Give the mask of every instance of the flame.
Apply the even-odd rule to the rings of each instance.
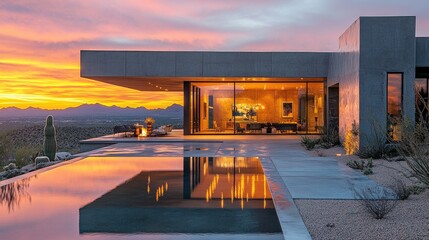
[[[140,132],[139,137],[146,137],[147,135],[147,129],[146,128],[142,128],[141,130],[141,134]]]

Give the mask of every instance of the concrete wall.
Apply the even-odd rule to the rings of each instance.
[[[360,22],[358,18],[340,37],[339,40],[339,51],[330,55],[330,63],[327,84],[328,87],[339,83],[339,128],[340,138],[343,139],[346,131],[351,128],[353,121],[359,122],[359,101],[360,97],[359,92],[359,73],[360,51]]]
[[[81,76],[90,78],[93,77],[121,77],[125,76],[134,77],[326,77],[328,72],[329,53],[291,52],[284,53],[278,52],[166,52],[158,51],[154,52],[144,51],[93,51],[81,50]]]
[[[429,67],[429,37],[420,37],[416,38],[416,66],[419,67]]]
[[[387,106],[387,72],[403,72],[403,114],[409,119],[413,121],[415,108],[414,101],[414,87],[415,73],[416,51],[415,28],[415,17],[360,17],[360,48],[359,89],[360,93],[359,104],[360,113],[359,120],[361,148],[371,143],[374,139],[375,131],[386,132]],[[340,82],[340,92],[342,86]]]

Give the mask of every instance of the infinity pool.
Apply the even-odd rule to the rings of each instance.
[[[0,187],[0,239],[180,239],[245,239],[284,239],[271,197],[266,178],[258,158],[248,157],[89,157]]]

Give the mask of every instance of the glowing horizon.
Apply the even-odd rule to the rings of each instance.
[[[0,2],[0,90],[0,108],[13,107],[23,108],[34,107],[46,109],[61,109],[87,104],[99,103],[107,106],[159,108],[164,108],[175,103],[183,105],[183,93],[173,92],[142,92],[87,79],[80,78],[80,50],[146,50],[245,51],[335,51],[338,44],[338,38],[353,21],[364,15],[417,15],[417,36],[429,36],[429,16],[425,10],[429,8],[429,2],[422,0],[416,0],[412,6],[406,2],[386,0],[375,2],[367,0],[351,0],[346,2],[337,0],[320,1],[316,0],[290,1],[271,0],[263,1],[217,1],[202,4],[193,0],[178,2],[173,0],[151,1],[126,0],[122,1],[60,1],[48,0],[35,3],[27,0],[21,1],[4,1]]]

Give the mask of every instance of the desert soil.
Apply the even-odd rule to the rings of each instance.
[[[296,199],[295,202],[313,239],[390,239],[429,239],[429,190],[427,189],[423,192],[416,195],[411,195],[407,200],[399,200],[396,206],[385,218],[378,220],[374,219],[366,210],[359,200],[312,200]],[[381,184],[387,187],[394,185],[398,179],[403,182],[408,186],[422,185],[414,178],[413,178],[405,161],[388,161],[384,159],[374,159],[373,174],[368,177]],[[310,152],[315,156],[328,157],[332,157],[337,159],[338,163],[342,165],[351,160],[359,160],[358,156],[347,156],[341,147],[336,147],[329,149],[316,149]]]

